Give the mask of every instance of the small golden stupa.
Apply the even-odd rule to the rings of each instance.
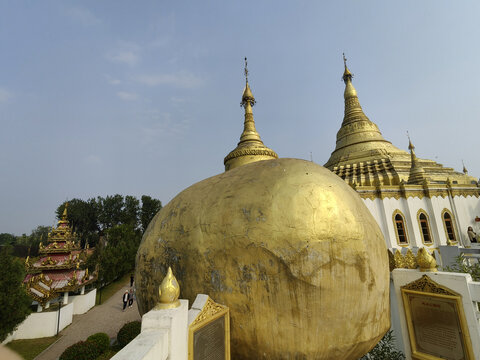
[[[226,172],[194,184],[180,193],[156,215],[145,233],[137,255],[135,276],[140,313],[146,313],[159,302],[158,288],[171,266],[182,290],[182,296],[192,303],[198,293],[207,294],[217,302],[229,306],[231,317],[231,350],[233,359],[303,359],[356,360],[371,349],[390,327],[389,300],[389,269],[386,245],[378,225],[356,192],[340,178],[325,168],[312,162],[295,159],[278,159],[275,153],[264,146],[254,126],[251,106],[254,99],[247,81],[242,100],[245,110],[245,128],[238,146],[225,160]],[[252,152],[240,157],[229,156],[240,149],[263,149],[258,153]]]
[[[245,73],[246,83],[242,98],[241,106],[244,106],[245,112],[244,129],[240,137],[240,141],[237,147],[226,156],[224,160],[225,169],[226,171],[242,165],[261,160],[269,160],[278,158],[278,156],[275,152],[264,145],[257,131],[256,131],[252,108],[256,102],[248,82],[248,77],[247,58],[245,58]]]

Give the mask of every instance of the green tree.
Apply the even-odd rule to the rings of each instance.
[[[20,260],[11,256],[11,248],[8,246],[2,246],[0,249],[0,267],[2,270],[0,273],[0,317],[2,325],[0,328],[0,341],[3,341],[28,315],[31,311],[30,306],[32,301],[26,293],[22,284],[25,274],[24,266]]]
[[[99,278],[103,280],[104,283],[108,283],[114,280],[118,277],[132,270],[135,265],[135,258],[142,236],[141,231],[130,224],[121,224],[113,227],[107,230],[106,234],[107,240],[106,246],[100,251],[99,258],[100,271]]]
[[[141,196],[142,205],[140,214],[142,229],[144,233],[153,218],[158,212],[162,207],[161,201],[157,199],[154,199],[146,195]]]
[[[11,245],[15,244],[16,240],[16,236],[12,234],[6,233],[0,233],[0,245]]]
[[[132,196],[125,196],[124,203],[124,207],[122,213],[122,224],[129,224],[135,227],[135,228],[139,226],[140,205],[140,201],[136,198]]]
[[[98,197],[97,200],[97,204],[99,209],[98,220],[101,227],[104,230],[108,229],[114,226],[122,223],[123,215],[124,199],[122,195],[117,194],[112,196],[107,196],[106,198]]]

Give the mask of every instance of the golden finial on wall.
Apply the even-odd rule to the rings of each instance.
[[[408,249],[406,254],[404,258],[405,259],[406,267],[406,268],[411,269],[416,269],[418,266],[416,259],[411,249]]]
[[[424,248],[420,248],[417,254],[417,258],[416,259],[421,271],[424,272],[436,272],[437,270],[437,264],[435,258]]]
[[[401,251],[397,249],[395,252],[394,256],[395,266],[397,268],[405,268],[406,266],[405,258],[404,257],[401,253]]]
[[[167,274],[163,280],[159,288],[159,296],[160,300],[158,304],[156,305],[155,309],[168,309],[175,308],[181,305],[178,299],[180,294],[180,288],[176,278],[175,277],[172,272],[171,267],[169,267]]]

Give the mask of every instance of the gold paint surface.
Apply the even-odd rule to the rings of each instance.
[[[181,305],[178,299],[180,294],[180,288],[178,283],[175,277],[172,272],[171,267],[168,267],[167,274],[160,285],[159,290],[159,302],[155,308],[160,309],[168,309],[175,308]]]
[[[157,288],[171,265],[182,289],[182,297],[192,302],[200,292],[231,308],[231,350],[233,359],[357,359],[372,348],[390,327],[389,304],[389,267],[385,242],[379,227],[359,196],[341,179],[316,163],[294,159],[276,159],[256,162],[241,166],[195,184],[180,193],[155,216],[144,235],[137,256],[135,276],[140,313],[148,312],[158,301]]]

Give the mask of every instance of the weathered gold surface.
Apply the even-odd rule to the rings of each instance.
[[[157,309],[169,309],[178,307],[180,304],[179,298],[180,292],[180,287],[175,277],[172,272],[171,267],[169,267],[166,275],[161,284],[159,288],[159,303],[154,307]]]
[[[192,302],[199,293],[206,294],[230,308],[231,318],[232,359],[357,359],[374,346],[390,326],[388,257],[384,239],[376,222],[358,195],[342,180],[326,169],[311,162],[292,158],[256,162],[236,168],[193,185],[178,195],[154,217],[144,236],[138,252],[135,277],[140,311],[144,314],[158,302],[157,287],[171,265],[182,289],[182,296]]]

